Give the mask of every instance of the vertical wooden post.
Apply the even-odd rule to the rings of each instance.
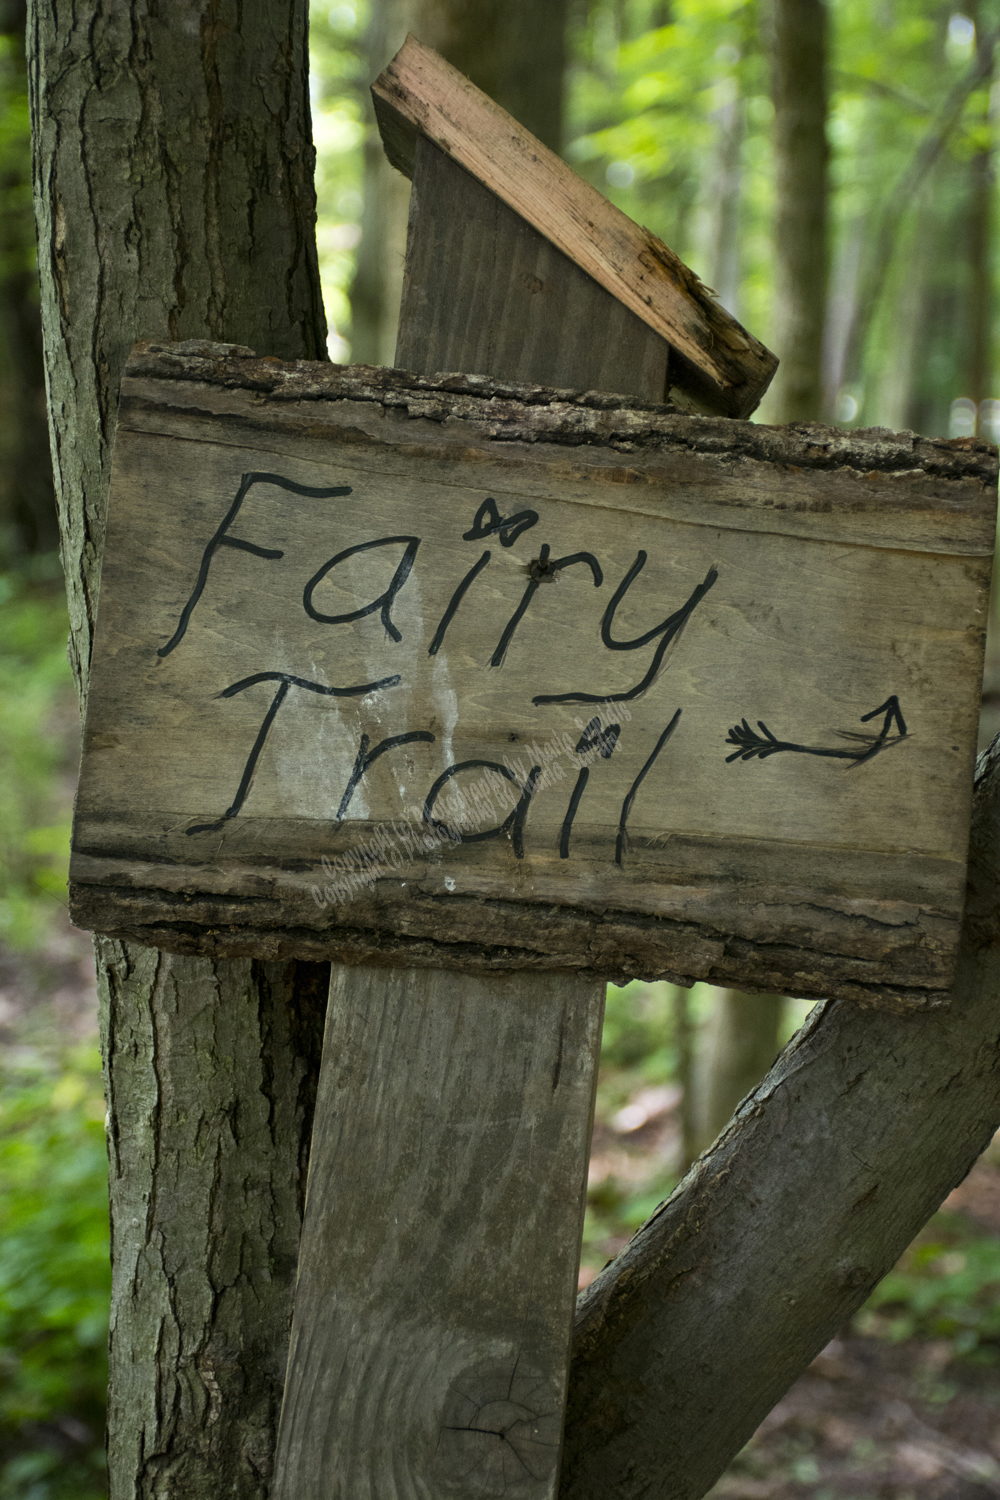
[[[513,974],[474,978],[447,971],[336,968],[330,994],[279,1454],[276,1500],[394,1500],[406,1496],[499,1496],[515,1490],[527,1500],[549,1500],[556,1492],[604,985],[572,976]]]
[[[278,1447],[274,1500],[399,1500],[412,1496],[487,1497],[516,1492],[527,1500],[555,1500],[605,985],[571,976],[524,972],[471,977],[453,972],[334,968],[316,1114],[293,1329]],[[645,399],[663,398],[668,345],[489,191],[428,141],[417,148],[397,362],[424,374],[443,368],[549,384],[628,391]]]

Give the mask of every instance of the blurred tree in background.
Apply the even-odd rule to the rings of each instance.
[[[357,362],[393,364],[405,252],[409,182],[387,164],[367,87],[412,31],[506,108],[553,149],[559,150],[562,136],[567,0],[407,0],[381,0],[367,8],[367,16],[348,5],[313,12],[313,57],[326,71],[329,98],[348,80],[356,85],[361,161],[360,221],[356,233],[344,235],[358,246],[349,293],[352,358]],[[355,45],[344,47],[347,34]]]
[[[0,0],[0,562],[55,551],[59,540],[48,447],[32,197],[28,105],[24,46],[25,0]]]

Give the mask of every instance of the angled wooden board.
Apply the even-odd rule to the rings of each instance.
[[[777,367],[778,359],[732,317],[691,269],[652,233],[629,218],[441,56],[411,36],[372,86],[372,98],[386,153],[395,167],[412,177],[420,140],[431,142],[631,313],[671,345],[671,383],[699,402],[700,409],[746,418],[756,409]],[[471,280],[459,288],[462,299],[471,291]],[[435,312],[444,313],[445,303],[435,303]],[[463,265],[463,280],[472,268]]]
[[[395,367],[424,374],[454,370],[559,387],[576,386],[623,393],[643,401],[665,400],[671,349],[662,337],[425,136],[416,143],[405,272]]]
[[[134,355],[123,390],[71,876],[76,921],[183,951],[289,954],[479,970],[530,967],[647,976],[919,1006],[938,1002],[949,984],[963,899],[973,756],[995,509],[996,451],[984,444],[807,427],[785,430],[676,414],[662,406],[457,377],[437,381],[389,371],[204,356],[186,346],[149,346]]]

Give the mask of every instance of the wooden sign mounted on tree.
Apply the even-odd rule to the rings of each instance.
[[[123,386],[71,876],[75,921],[178,951],[317,956],[485,971],[522,967],[669,978],[923,1006],[949,986],[963,900],[971,776],[995,510],[996,452],[983,444],[811,427],[779,430],[616,399],[452,377],[251,358],[249,351],[147,344],[136,348]]]

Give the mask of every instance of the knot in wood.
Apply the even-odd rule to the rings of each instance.
[[[489,1366],[480,1366],[450,1383],[437,1451],[437,1469],[442,1478],[461,1487],[463,1496],[499,1497],[515,1494],[525,1500],[549,1495],[557,1464],[562,1423],[562,1404],[551,1381],[512,1357]]]

